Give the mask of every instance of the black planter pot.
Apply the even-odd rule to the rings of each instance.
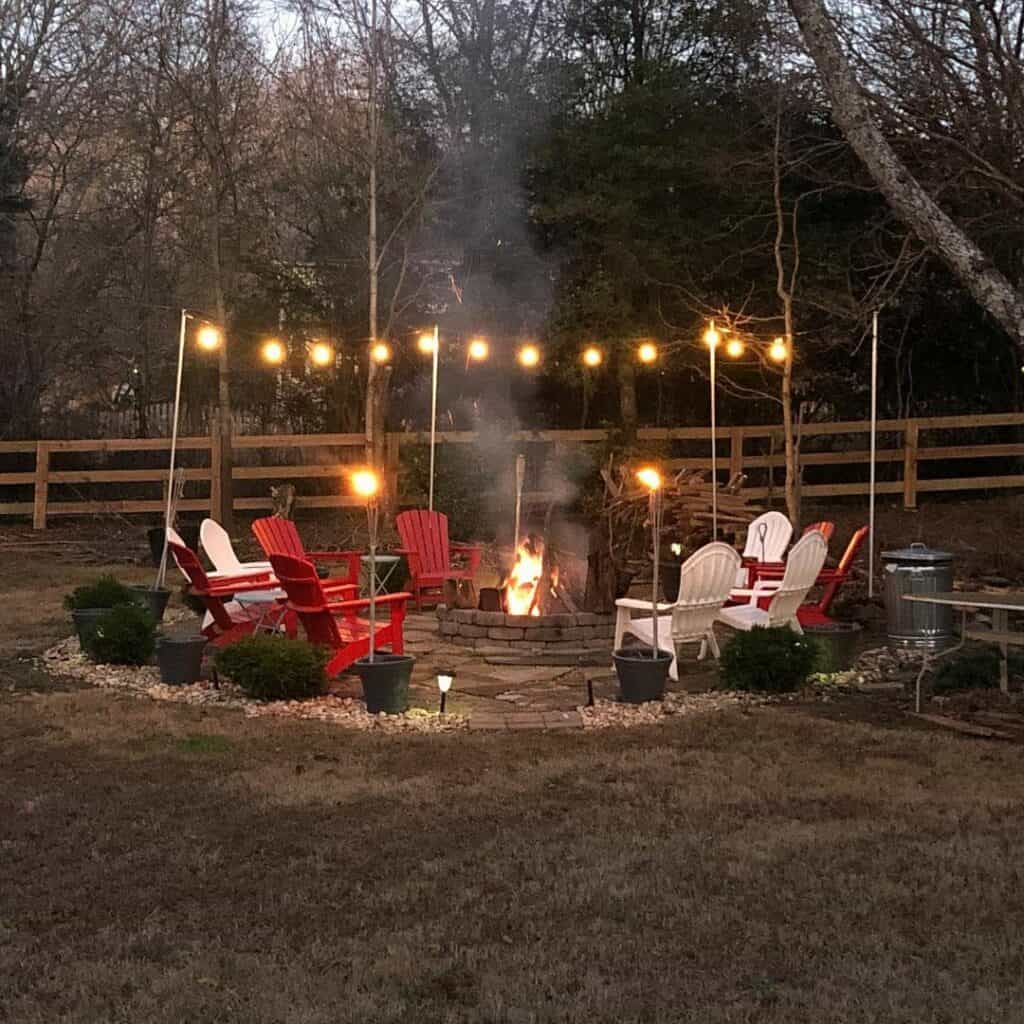
[[[88,652],[91,641],[95,633],[99,620],[112,609],[109,608],[74,609],[71,614],[75,630],[83,650]]]
[[[160,565],[163,550],[164,538],[164,526],[147,529],[147,539],[149,544],[152,562],[156,568]],[[199,527],[194,524],[185,524],[178,527],[178,532],[188,547],[194,551],[198,550],[199,544]]]
[[[197,681],[200,677],[203,654],[208,640],[200,634],[187,634],[183,635],[165,635],[157,639],[156,655],[162,682],[173,685],[188,685]]]
[[[410,656],[375,651],[373,663],[367,658],[361,658],[354,663],[353,670],[361,679],[367,711],[371,713],[401,714],[407,710],[409,705],[408,687],[415,659]]]
[[[171,593],[167,588],[155,588],[144,585],[135,585],[130,587],[133,593],[136,603],[150,612],[158,623],[162,621]]]
[[[835,621],[831,623],[815,624],[804,626],[805,635],[814,639],[818,648],[818,659],[816,671],[827,673],[845,671],[851,668],[860,650],[863,632],[859,623]]]
[[[654,657],[649,647],[631,647],[613,651],[613,660],[619,680],[620,698],[625,703],[638,704],[663,698],[667,677],[673,656],[660,649]]]

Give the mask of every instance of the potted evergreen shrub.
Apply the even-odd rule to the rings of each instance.
[[[653,648],[639,646],[616,649],[612,655],[619,682],[620,700],[629,703],[639,703],[662,699],[672,658],[671,654],[659,648],[658,593],[659,589],[660,533],[661,506],[660,493],[662,482],[660,474],[651,466],[637,472],[637,478],[649,491],[649,515],[653,538],[653,572],[651,602],[651,611],[653,623]]]
[[[70,611],[76,633],[84,650],[98,622],[106,612],[115,607],[133,604],[135,600],[133,592],[126,586],[118,581],[111,575],[104,575],[92,583],[78,587],[64,598],[64,605]]]
[[[103,611],[83,646],[91,660],[105,664],[132,665],[146,664],[153,655],[155,636],[155,621],[148,611],[134,603],[130,602]]]
[[[759,627],[737,634],[722,651],[720,666],[725,687],[736,690],[768,692],[788,692],[802,688],[818,664],[818,647],[810,637],[794,633],[788,626]]]
[[[352,474],[352,483],[357,494],[366,500],[369,538],[369,574],[370,584],[369,607],[369,651],[367,657],[359,659],[351,666],[362,682],[367,711],[373,713],[400,714],[408,710],[409,702],[408,688],[415,660],[410,656],[375,651],[374,640],[376,625],[376,555],[378,540],[379,512],[379,477],[371,470],[362,470]]]

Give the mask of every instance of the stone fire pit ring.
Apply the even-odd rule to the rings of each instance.
[[[483,611],[472,609],[450,609],[442,605],[437,608],[440,636],[450,642],[476,650],[498,653],[570,654],[576,652],[609,651],[609,657],[614,637],[615,616],[586,612],[564,613],[536,616],[511,615],[498,611]]]

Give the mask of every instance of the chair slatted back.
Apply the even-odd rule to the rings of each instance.
[[[841,573],[847,573],[854,560],[857,556],[868,534],[869,530],[869,526],[863,526],[856,531],[852,536],[845,551],[837,567],[837,571]]]
[[[743,554],[743,558],[767,562],[781,562],[792,535],[793,527],[787,517],[778,511],[771,510],[754,519],[748,527]]]
[[[229,630],[235,625],[221,598],[215,597],[207,597],[211,583],[197,555],[185,545],[172,539],[169,530],[168,535],[167,546],[180,570],[189,582],[191,590],[199,597],[204,598],[204,604],[215,623],[223,630]]]
[[[274,555],[285,555],[298,559],[305,559],[306,555],[304,547],[294,522],[279,516],[272,516],[255,520],[252,524],[252,531],[269,559]]]
[[[831,521],[818,521],[810,524],[803,530],[803,535],[816,530],[822,534],[827,541],[830,541],[835,531],[835,523]]]
[[[704,546],[689,557],[680,569],[680,582],[676,605],[672,612],[672,629],[675,636],[699,636],[708,631],[735,584],[736,574],[740,566],[740,556],[729,544],[713,542]]]
[[[200,529],[200,544],[217,571],[223,573],[236,574],[244,570],[234,550],[230,538],[227,532],[221,525],[211,518],[205,518],[202,523]]]
[[[274,574],[287,595],[290,608],[296,612],[311,643],[334,648],[340,647],[343,642],[333,615],[330,610],[315,566],[305,559],[283,554],[270,553],[270,559]]]
[[[448,525],[448,517],[441,512],[424,510],[408,510],[396,516],[395,522],[404,548],[409,551],[410,568],[414,575],[439,575],[448,573],[451,567]]]
[[[768,603],[768,612],[771,626],[788,624],[796,615],[797,610],[804,601],[808,592],[814,584],[826,558],[828,545],[820,532],[814,531],[804,535],[793,547],[788,556],[784,574],[779,588]]]

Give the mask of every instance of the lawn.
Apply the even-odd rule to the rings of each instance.
[[[1018,747],[938,733],[843,704],[764,708],[622,732],[381,737],[292,720],[246,719],[235,713],[156,703],[49,681],[16,657],[59,633],[62,560],[38,553],[5,558],[0,587],[9,609],[0,627],[0,1020],[28,1024],[62,1022],[511,1022],[675,1021],[730,1022],[1008,1021],[1019,1018],[1024,997],[1018,928],[1024,906],[1019,850],[1024,804]]]

